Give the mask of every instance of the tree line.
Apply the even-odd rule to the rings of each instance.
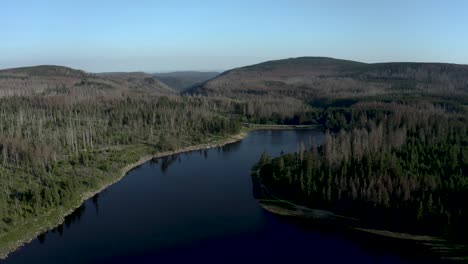
[[[375,102],[359,104],[354,107],[334,111],[326,121],[330,129],[336,128],[336,122],[342,122],[341,129],[334,133],[327,130],[323,146],[312,145],[293,154],[289,154],[273,159],[266,152],[254,169],[255,180],[277,196],[316,208],[324,209],[348,216],[360,219],[365,225],[401,231],[462,237],[468,233],[468,229],[465,224],[468,218],[466,201],[468,197],[468,121],[465,114],[449,112],[430,104],[403,104]]]
[[[125,91],[111,90],[105,96],[70,93],[50,95],[8,96],[0,99],[0,233],[5,232],[29,219],[39,216],[50,210],[56,209],[76,201],[80,194],[105,182],[111,177],[118,175],[122,164],[129,164],[150,153],[172,150],[206,142],[239,133],[241,126],[239,119],[227,118],[214,110],[220,103],[208,98],[152,95],[135,91]]]

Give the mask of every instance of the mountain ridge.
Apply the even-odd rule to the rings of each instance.
[[[242,98],[250,96],[292,97],[298,99],[313,100],[319,98],[335,98],[353,97],[415,91],[433,93],[442,93],[448,89],[458,93],[468,94],[468,65],[444,63],[399,62],[381,63],[367,63],[323,57],[299,57],[280,60],[267,61],[257,64],[241,67],[226,71],[216,77],[188,90],[188,94],[196,94]]]
[[[73,92],[106,94],[110,91],[125,90],[146,90],[153,93],[168,94],[175,94],[176,91],[154,78],[149,74],[140,72],[134,73],[89,73],[84,71],[63,66],[51,65],[39,65],[37,66],[32,66],[12,68],[0,70],[0,96],[22,95],[43,94],[56,94]]]
[[[191,71],[177,71],[173,72],[161,73],[157,73],[151,74],[156,78],[167,85],[179,91],[184,91],[190,88],[213,78],[219,75],[219,72],[213,72]]]

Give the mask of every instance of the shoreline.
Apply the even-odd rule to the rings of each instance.
[[[309,208],[284,201],[276,201],[276,203],[270,203],[273,201],[262,199],[257,200],[262,209],[270,213],[283,217],[287,217],[293,219],[299,219],[325,222],[339,225],[351,231],[359,232],[355,235],[366,236],[371,239],[379,239],[379,241],[386,239],[395,243],[412,243],[420,249],[424,249],[428,250],[438,258],[443,260],[460,261],[467,261],[468,257],[462,251],[458,252],[459,249],[468,249],[468,246],[457,244],[444,238],[421,234],[414,234],[378,229],[368,228],[360,226],[353,226],[360,220],[338,215],[330,211]]]
[[[73,205],[71,207],[64,210],[59,208],[48,212],[25,224],[34,224],[38,218],[46,217],[55,214],[59,214],[52,220],[42,220],[46,223],[39,224],[35,230],[30,233],[25,234],[23,238],[14,241],[10,243],[7,242],[5,247],[0,249],[0,260],[5,259],[12,253],[29,243],[40,235],[53,229],[62,224],[67,216],[71,214],[86,201],[121,180],[133,169],[152,159],[157,158],[194,151],[211,148],[220,147],[237,142],[242,141],[248,134],[250,132],[258,130],[285,130],[308,129],[320,129],[319,127],[308,125],[272,125],[250,124],[243,124],[243,127],[238,134],[228,136],[224,139],[220,139],[205,143],[185,147],[171,151],[166,151],[155,154],[145,155],[138,160],[121,168],[119,174],[111,178],[110,181],[103,184],[94,190],[82,193],[79,200]],[[13,229],[10,233],[18,230]]]
[[[247,128],[247,129],[256,130],[287,130],[291,129],[294,130],[307,129],[324,130],[322,129],[324,128],[319,125],[279,125],[261,124],[247,123],[243,123],[241,124]]]
[[[12,253],[29,243],[40,235],[53,229],[62,224],[67,216],[71,214],[85,202],[97,194],[100,193],[109,187],[123,179],[131,170],[155,158],[159,158],[177,154],[212,148],[220,147],[237,142],[242,141],[247,136],[250,131],[257,130],[254,128],[250,128],[246,130],[241,130],[241,132],[235,135],[231,135],[224,139],[206,143],[185,147],[171,151],[166,151],[155,154],[145,155],[135,162],[127,165],[120,169],[119,174],[111,179],[109,182],[103,184],[94,190],[82,193],[78,202],[63,212],[61,212],[57,218],[50,222],[38,227],[36,231],[24,235],[24,238],[8,243],[6,247],[0,250],[0,260],[5,259]],[[57,209],[49,212],[39,217],[44,217],[57,212],[61,209]],[[35,219],[27,224],[38,220]],[[12,230],[13,233],[16,230]]]

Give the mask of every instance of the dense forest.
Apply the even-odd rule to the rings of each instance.
[[[170,150],[206,142],[213,137],[238,133],[241,125],[238,121],[224,118],[210,111],[212,107],[210,101],[198,98],[161,97],[133,94],[115,97],[87,100],[58,96],[13,97],[0,99],[0,150],[2,199],[0,199],[0,213],[4,230],[24,218],[40,213],[43,209],[61,205],[65,200],[74,198],[73,193],[77,184],[93,184],[93,177],[68,174],[61,170],[68,168],[73,169],[91,167],[97,164],[102,173],[106,173],[113,162],[104,160],[96,161],[102,156],[110,155],[115,151],[127,146],[144,145],[152,148],[154,152]]]
[[[269,97],[278,99],[293,98],[317,105],[328,103],[341,99],[360,98],[370,96],[396,94],[400,96],[417,93],[440,95],[448,95],[455,99],[460,95],[466,96],[468,79],[468,65],[463,65],[436,63],[380,63],[372,64],[328,58],[314,57],[303,57],[283,60],[271,61],[227,71],[217,77],[191,89],[190,93],[243,99],[255,97]]]
[[[261,190],[259,198],[272,197],[289,200],[314,208],[329,210],[342,215],[359,219],[366,226],[415,233],[456,236],[463,239],[468,233],[467,223],[468,175],[468,116],[465,109],[448,104],[432,103],[420,99],[418,102],[404,101],[398,103],[378,101],[356,103],[350,107],[329,109],[322,120],[327,129],[324,145],[318,146],[311,142],[305,142],[297,152],[272,159],[266,152],[254,169],[253,177]]]
[[[264,155],[255,170],[255,177],[269,193],[313,207],[326,209],[384,227],[438,234],[452,234],[465,229],[462,223],[467,220],[465,201],[467,197],[468,131],[468,67],[463,65],[406,63],[386,64],[368,64],[324,58],[298,58],[264,63],[228,71],[198,85],[181,94],[159,80],[153,75],[139,72],[94,74],[59,66],[40,66],[0,71],[0,207],[0,247],[19,237],[8,237],[12,230],[17,230],[43,217],[60,217],[53,212],[67,210],[85,193],[90,192],[112,181],[126,165],[134,163],[144,156],[224,139],[241,131],[241,123],[313,125],[326,129],[326,142],[319,146],[307,141],[296,153],[273,159]]]
[[[241,129],[239,120],[226,118],[215,109],[226,107],[222,101],[199,97],[181,97],[174,93],[167,93],[165,86],[160,89],[152,88],[156,83],[131,75],[132,80],[119,74],[119,78],[106,79],[65,68],[43,67],[4,72],[0,87],[9,87],[0,99],[0,208],[0,237],[12,229],[51,210],[68,206],[76,201],[82,193],[95,189],[119,174],[120,169],[145,155],[177,149],[206,142],[238,133]],[[132,81],[130,87],[125,84]]]

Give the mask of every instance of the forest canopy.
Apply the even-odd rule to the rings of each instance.
[[[42,66],[0,70],[0,194],[0,242],[11,231],[25,226],[33,220],[69,210],[85,193],[93,191],[115,179],[125,165],[134,163],[144,156],[224,139],[240,132],[243,124],[313,125],[326,131],[325,143],[320,146],[309,145],[296,153],[272,159],[264,154],[254,172],[256,181],[277,196],[310,206],[331,210],[388,228],[443,234],[466,234],[466,215],[468,147],[467,131],[468,91],[468,65],[421,63],[393,63],[371,64],[325,58],[307,57],[268,62],[231,70],[196,85],[181,94],[157,79],[157,75],[142,73],[107,73],[95,74],[58,66]]]
[[[253,177],[263,191],[259,197],[277,197],[315,208],[329,210],[342,215],[359,219],[367,226],[404,232],[465,237],[468,231],[466,224],[467,220],[468,178],[468,122],[466,112],[458,111],[422,100],[418,103],[400,102],[362,102],[347,108],[335,109],[327,114],[324,123],[327,129],[323,146],[312,145],[297,152],[271,159],[267,153],[262,156],[254,170]]]

